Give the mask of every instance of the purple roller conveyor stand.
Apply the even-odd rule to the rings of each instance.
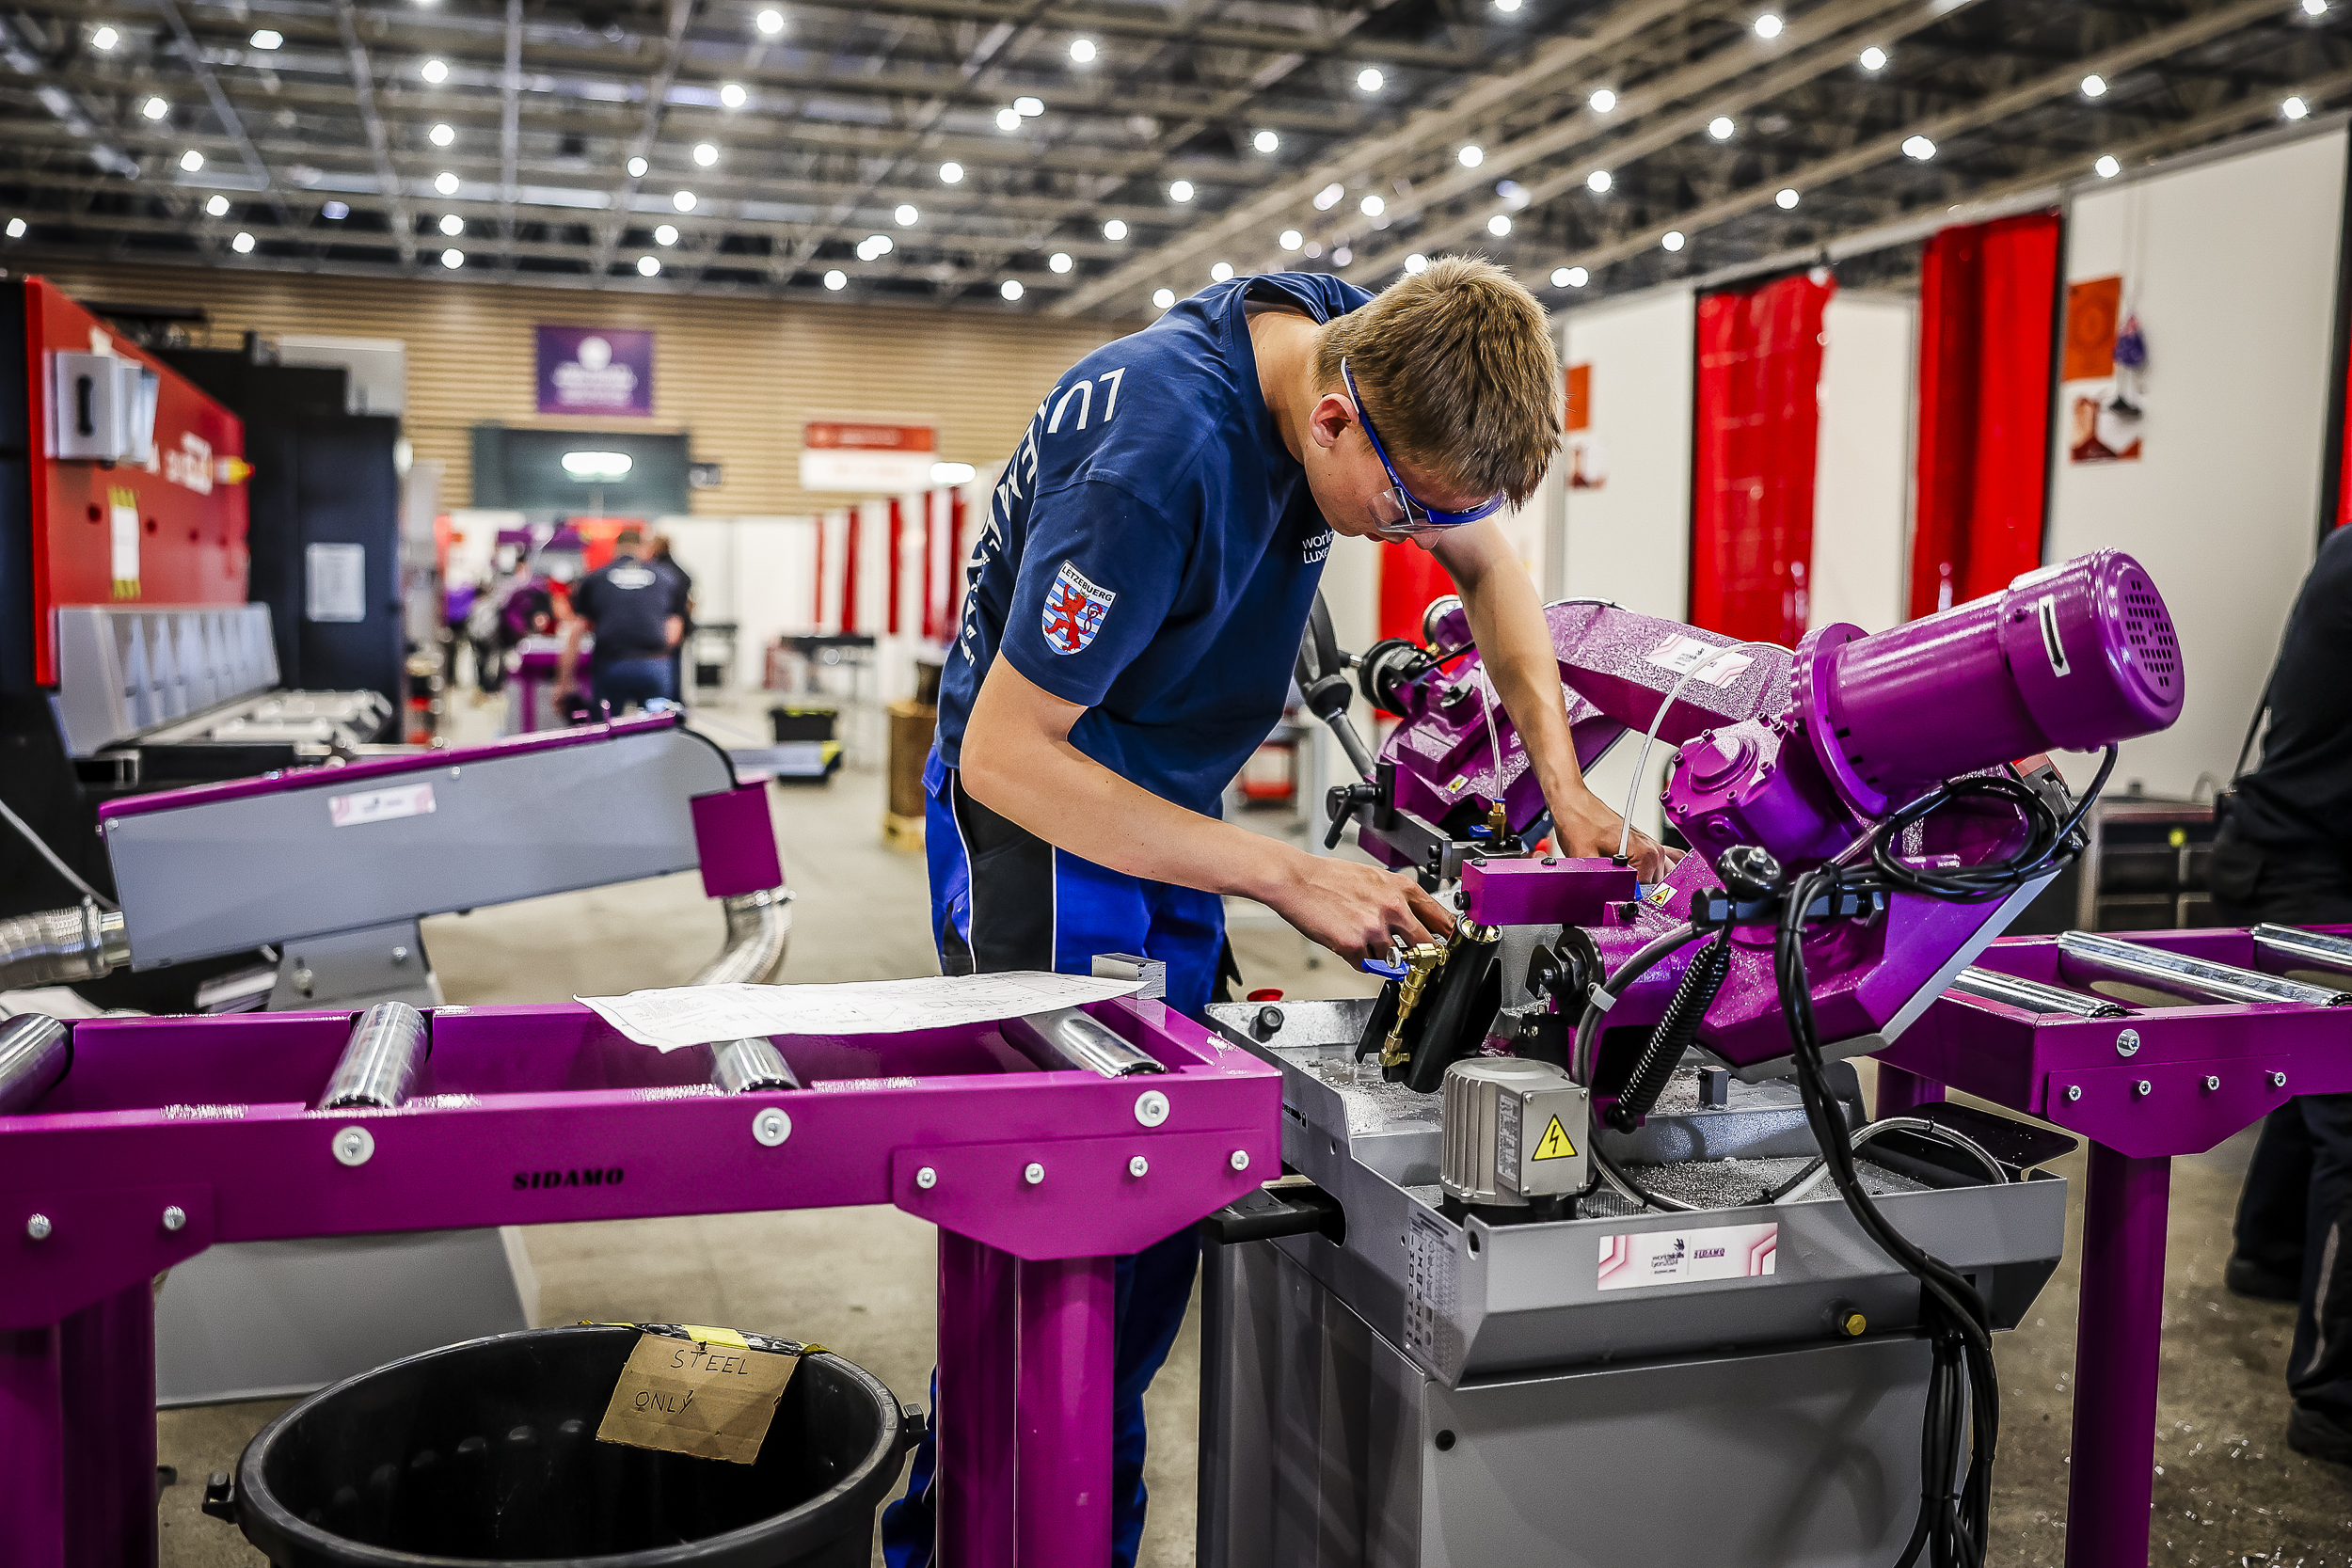
[[[2289,1003],[2135,1008],[2124,1018],[2089,1019],[2033,1013],[1958,992],[1945,994],[1901,1038],[1881,1052],[1881,1117],[1957,1088],[2076,1132],[2090,1142],[2083,1246],[2068,1523],[2068,1568],[2140,1568],[2148,1561],[2170,1158],[2207,1150],[2297,1094],[2352,1091],[2352,1009]],[[2242,930],[2131,932],[2134,944],[2275,974],[2283,967]],[[2056,940],[2024,937],[1994,942],[1977,966],[2058,987],[2069,983]]]
[[[940,1560],[979,1567],[1104,1568],[1109,1558],[1111,1259],[1179,1230],[1279,1172],[1279,1074],[1156,1002],[1123,999],[1089,1009],[1169,1069],[1133,1079],[1039,1069],[992,1025],[862,1037],[776,1037],[806,1090],[727,1095],[708,1087],[707,1052],[660,1053],[626,1041],[585,1006],[439,1008],[430,1014],[432,1046],[410,1100],[397,1111],[311,1110],[350,1037],[350,1012],[85,1021],[74,1026],[72,1068],[28,1114],[0,1117],[0,1452],[10,1456],[10,1507],[0,1511],[0,1560],[12,1568],[75,1568],[154,1561],[151,1275],[217,1243],[623,1217],[892,1203],[941,1227],[939,1414],[946,1491]]]

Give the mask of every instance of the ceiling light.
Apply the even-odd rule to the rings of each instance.
[[[1378,93],[1385,86],[1385,76],[1379,69],[1373,67],[1366,67],[1359,72],[1355,82],[1359,89],[1366,93]]]
[[[1055,252],[1048,258],[1049,270],[1058,275],[1065,275],[1071,272],[1074,264],[1070,255],[1065,252]]]
[[[1418,276],[1425,270],[1428,263],[1425,255],[1414,253],[1407,256],[1404,263],[1404,270],[1407,275]]]
[[[719,159],[719,150],[715,144],[705,142],[695,145],[692,153],[693,161],[699,166],[706,167],[713,166]]]
[[[1128,235],[1128,226],[1121,220],[1114,218],[1105,222],[1103,226],[1103,231],[1105,238],[1113,242],[1123,241]]]
[[[1778,37],[1784,29],[1784,23],[1777,14],[1768,12],[1756,18],[1754,26],[1758,37],[1768,40]]]
[[[1604,194],[1612,188],[1613,178],[1610,172],[1604,169],[1597,169],[1588,174],[1585,183],[1589,190],[1595,194]]]
[[[160,120],[166,118],[169,110],[169,104],[160,97],[150,97],[142,107],[145,118],[151,120]]]
[[[952,161],[941,164],[939,170],[939,177],[943,182],[952,184],[960,182],[964,178],[964,170],[961,165]]]
[[[1719,117],[1711,120],[1708,128],[1710,136],[1719,141],[1729,139],[1735,134],[1736,128],[1735,122],[1728,117]]]
[[[1888,62],[1889,56],[1886,51],[1879,47],[1874,46],[1864,49],[1859,57],[1859,63],[1866,71],[1875,72],[1883,69]]]
[[[1616,105],[1617,96],[1612,89],[1602,88],[1592,93],[1588,101],[1591,108],[1596,112],[1604,115],[1612,112]]]
[[[844,272],[836,269],[827,271],[822,277],[822,284],[829,291],[840,291],[846,286],[847,277]]]
[[[430,130],[428,134],[429,140],[437,147],[446,148],[452,145],[456,137],[453,127],[445,123],[437,123]]]
[[[2299,96],[2287,98],[2281,104],[2281,113],[2289,119],[2300,119],[2307,117],[2310,112],[2309,104]]]
[[[1296,251],[1302,248],[1304,242],[1303,236],[1297,230],[1285,230],[1279,236],[1278,243],[1284,251]]]
[[[1344,268],[1352,262],[1354,256],[1351,246],[1343,245],[1335,247],[1332,253],[1332,260],[1335,266]]]
[[[199,171],[203,167],[204,160],[201,153],[192,149],[183,152],[179,162],[183,172],[194,173]]]
[[[1661,238],[1662,248],[1671,253],[1682,251],[1687,242],[1685,234],[1677,230],[1670,230]]]
[[[207,200],[204,209],[207,215],[215,218],[223,217],[229,213],[230,204],[225,196],[215,194]]]
[[[648,169],[647,160],[641,156],[633,156],[628,161],[627,168],[630,178],[643,178]]]
[[[779,10],[769,8],[759,12],[755,19],[755,25],[761,34],[771,37],[781,34],[785,27],[785,18]]]
[[[22,238],[27,230],[27,225],[22,217],[13,217],[8,220],[6,230],[8,238],[12,239]]]
[[[249,254],[255,247],[255,239],[249,232],[240,231],[231,240],[231,248],[238,254]]]
[[[419,71],[422,79],[429,84],[439,85],[447,79],[449,69],[445,62],[437,58],[432,58],[425,61]]]
[[[446,214],[440,219],[439,226],[440,230],[446,237],[456,237],[464,232],[464,221],[461,216],[453,214]]]
[[[1915,135],[1901,143],[1901,150],[1908,156],[1917,161],[1927,161],[1935,157],[1936,144],[1925,135]]]
[[[1095,44],[1089,39],[1078,38],[1072,40],[1069,51],[1072,59],[1080,64],[1091,63],[1095,58],[1097,52]]]
[[[1457,153],[1457,159],[1462,166],[1473,168],[1479,166],[1484,157],[1483,148],[1473,144],[1462,147]]]
[[[2121,172],[2121,164],[2113,155],[2101,155],[2093,165],[2094,172],[2102,178],[2113,178]]]
[[[674,195],[673,199],[674,208],[680,213],[691,212],[696,204],[695,195],[690,190],[680,190]]]
[[[1495,0],[1496,8],[1506,14],[1516,13],[1520,8],[1521,0]]]
[[[462,267],[465,261],[465,253],[461,250],[453,247],[443,250],[440,259],[445,269],[455,270]]]
[[[437,193],[444,197],[453,196],[459,188],[460,182],[459,178],[453,172],[445,171],[436,176],[435,186]]]
[[[641,276],[649,278],[657,276],[661,272],[662,263],[656,256],[644,255],[640,258],[637,263],[637,270]]]
[[[1041,116],[1044,112],[1044,105],[1041,100],[1033,96],[1024,96],[1014,99],[1012,108],[1024,118],[1034,118]]]
[[[1573,266],[1556,270],[1551,277],[1555,286],[1581,288],[1589,281],[1589,275],[1585,268]]]
[[[934,484],[950,485],[970,483],[977,477],[977,468],[969,464],[947,462],[937,462],[932,465],[930,470],[931,481]]]
[[[347,217],[350,210],[347,204],[338,200],[330,200],[322,204],[321,216],[326,219],[339,221]]]
[[[563,453],[560,462],[567,476],[580,483],[601,483],[620,480],[628,475],[633,467],[633,459],[629,453],[599,451],[574,451]]]
[[[2328,0],[2302,0],[2301,8],[2306,14],[2314,17],[2323,15],[2328,8]]]
[[[2086,76],[2081,80],[2080,88],[2085,97],[2095,99],[2105,95],[2108,89],[2108,85],[2103,76],[2094,73]]]
[[[995,123],[1000,131],[1010,132],[1018,131],[1021,127],[1022,118],[1017,111],[1009,107],[1005,107],[997,111],[994,118]]]
[[[1211,281],[1220,283],[1230,280],[1233,275],[1233,270],[1231,264],[1221,261],[1213,264],[1210,270]]]
[[[1000,295],[1007,301],[1019,301],[1025,291],[1021,280],[1009,278],[1003,281],[1000,286]]]
[[[1790,210],[1797,206],[1800,199],[1799,193],[1792,188],[1784,188],[1776,194],[1774,198],[1777,205],[1784,210]]]
[[[1364,216],[1376,217],[1382,215],[1385,210],[1385,201],[1376,194],[1371,194],[1363,198],[1359,203],[1359,210]]]
[[[679,237],[679,231],[674,225],[662,224],[654,230],[654,238],[657,244],[665,246],[675,245]]]
[[[722,85],[718,96],[723,106],[730,110],[743,108],[748,96],[745,88],[738,83],[728,83]]]
[[[91,34],[90,40],[92,46],[102,52],[113,50],[120,40],[117,30],[109,25],[102,25]]]
[[[919,218],[919,212],[914,205],[901,203],[894,210],[894,219],[900,227],[910,227],[915,225]]]
[[[1163,310],[1172,308],[1176,297],[1172,290],[1163,287],[1153,291],[1152,301],[1154,307]]]
[[[1327,211],[1344,198],[1344,186],[1335,181],[1319,191],[1313,199],[1313,204],[1317,211]]]
[[[1324,247],[1317,242],[1308,242],[1304,248],[1304,255],[1310,259],[1318,259],[1322,256]]]
[[[1168,186],[1168,196],[1171,200],[1182,203],[1190,201],[1195,194],[1194,186],[1188,181],[1177,180]]]
[[[1489,217],[1486,226],[1489,233],[1498,238],[1506,236],[1511,232],[1512,225],[1511,220],[1507,215],[1497,214]]]
[[[252,47],[264,51],[275,51],[281,47],[284,41],[282,34],[275,30],[265,28],[257,30],[250,36],[249,42]]]
[[[860,244],[858,249],[862,259],[871,261],[889,253],[895,248],[895,241],[887,234],[872,234]]]
[[[1253,138],[1253,146],[1260,154],[1271,154],[1277,151],[1279,146],[1279,136],[1272,130],[1260,130]]]

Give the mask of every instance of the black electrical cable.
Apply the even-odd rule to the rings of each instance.
[[[1880,828],[1872,847],[1873,885],[1882,890],[1909,892],[1949,901],[1986,902],[2001,898],[2038,877],[2054,870],[2079,852],[2078,828],[2090,804],[2098,798],[2115,766],[2119,748],[2108,746],[2094,780],[2071,813],[2062,820],[2039,792],[2013,777],[1979,774],[1938,784],[1890,816]],[[1912,828],[1949,803],[1973,800],[2001,800],[2016,808],[2026,822],[2027,843],[2004,860],[1968,867],[1937,868],[1907,863],[1900,859],[1902,843]]]

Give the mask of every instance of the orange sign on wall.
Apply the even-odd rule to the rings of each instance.
[[[2061,381],[2103,379],[2114,374],[2114,354],[2120,316],[2121,277],[2113,276],[2070,283]]]
[[[1565,430],[1573,432],[1589,429],[1591,415],[1591,364],[1573,364],[1565,368]]]

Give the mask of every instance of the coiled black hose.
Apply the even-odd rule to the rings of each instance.
[[[1706,1012],[1726,979],[1731,957],[1727,932],[1719,935],[1692,958],[1617,1099],[1606,1114],[1611,1126],[1629,1132],[1656,1103],[1687,1049],[1693,1042]]]

